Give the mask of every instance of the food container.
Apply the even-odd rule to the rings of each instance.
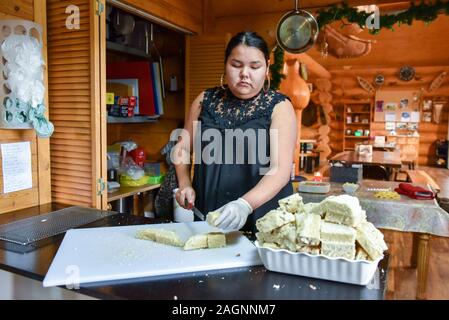
[[[312,255],[307,253],[293,252],[283,249],[272,249],[259,246],[258,241],[254,241],[262,261],[266,269],[272,271],[302,276],[328,280],[359,285],[365,285],[369,284],[375,273],[378,265],[383,256],[375,261],[355,260],[349,260],[345,258],[335,258],[322,255]]]
[[[342,185],[344,191],[348,194],[354,194],[357,190],[359,187],[359,185],[358,184],[348,183],[344,183],[343,186]]]
[[[312,193],[328,193],[330,190],[330,183],[326,182],[308,181],[301,181],[298,186],[298,190],[299,192]]]
[[[150,176],[160,176],[161,174],[161,163],[157,162],[145,162],[144,167],[145,173]]]

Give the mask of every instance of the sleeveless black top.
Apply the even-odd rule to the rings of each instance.
[[[202,129],[197,128],[195,140],[197,143],[195,159],[193,186],[196,193],[195,206],[205,214],[217,209],[229,202],[237,199],[245,194],[259,182],[269,167],[270,145],[269,131],[271,123],[271,116],[275,106],[289,97],[272,90],[266,92],[262,91],[251,99],[242,99],[236,98],[228,88],[216,87],[205,91],[204,99],[201,104],[202,108],[198,120]],[[293,194],[293,189],[290,180],[276,196],[258,208],[249,216],[246,224],[241,230],[255,232],[255,221],[264,215],[269,211],[278,207],[278,200]],[[244,143],[237,143],[237,139],[229,139],[231,133],[237,135],[243,132],[252,137],[243,139]],[[221,153],[212,147],[221,145],[223,149]],[[198,163],[201,155],[202,161]],[[228,141],[232,141],[231,146]]]

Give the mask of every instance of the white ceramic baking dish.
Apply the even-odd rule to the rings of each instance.
[[[293,252],[283,249],[272,249],[259,246],[258,241],[254,241],[262,261],[266,269],[272,271],[334,281],[359,285],[368,285],[375,273],[378,265],[382,257],[375,261],[355,260],[350,260],[343,258],[335,258],[322,255],[312,255],[307,253]]]

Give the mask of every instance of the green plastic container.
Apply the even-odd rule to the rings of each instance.
[[[165,175],[160,175],[158,176],[149,176],[148,179],[148,183],[151,184],[158,184],[162,183],[165,177]]]

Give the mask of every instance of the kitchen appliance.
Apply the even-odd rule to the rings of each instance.
[[[138,231],[149,228],[164,229],[176,232],[184,241],[194,234],[222,231],[222,230],[211,226],[206,222],[192,222],[188,223],[175,223],[80,229],[68,230],[55,256],[43,282],[44,287],[128,279],[155,276],[166,276],[183,273],[252,266],[262,264],[257,250],[253,243],[239,232],[230,232],[226,233],[227,246],[222,248],[185,251],[181,248],[135,238]]]

